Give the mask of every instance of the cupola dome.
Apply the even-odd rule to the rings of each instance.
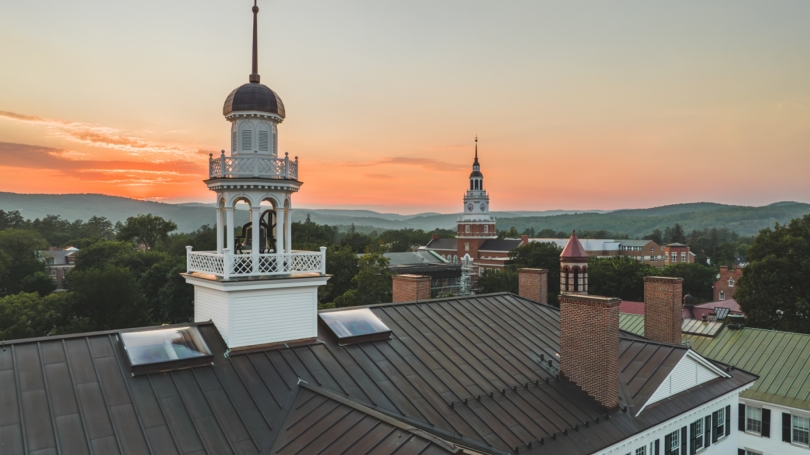
[[[243,85],[232,91],[226,99],[223,108],[223,115],[227,117],[233,113],[245,111],[255,111],[278,115],[281,119],[285,118],[285,109],[283,103],[278,94],[266,86],[257,82],[251,82]]]

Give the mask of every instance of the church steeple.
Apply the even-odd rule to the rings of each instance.
[[[470,191],[483,191],[483,175],[480,171],[480,165],[478,159],[478,139],[476,135],[475,140],[475,156],[474,161],[472,167],[472,172],[470,175]]]
[[[249,78],[249,82],[254,83],[260,83],[260,76],[258,73],[257,33],[257,17],[259,10],[257,4],[257,0],[254,0],[254,5],[252,9],[253,15],[253,35],[252,58],[252,72]]]

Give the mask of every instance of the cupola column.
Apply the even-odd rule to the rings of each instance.
[[[283,207],[277,207],[276,212],[277,221],[276,222],[276,253],[289,252],[284,250],[285,243],[284,242],[284,237],[285,215]]]
[[[218,201],[216,209],[216,229],[217,243],[216,250],[218,254],[222,254],[223,248],[223,226],[224,222],[223,217],[223,209]]]
[[[227,243],[226,248],[233,252],[234,250],[234,207],[225,207],[226,219],[226,225],[227,233],[226,231],[227,239]]]
[[[259,262],[260,240],[261,225],[260,221],[261,213],[261,207],[260,204],[256,206],[251,206],[250,212],[251,222],[251,253],[254,273],[259,273]]]
[[[286,247],[285,245],[286,252],[291,253],[292,251],[291,240],[291,236],[292,210],[289,206],[285,208],[285,231]]]

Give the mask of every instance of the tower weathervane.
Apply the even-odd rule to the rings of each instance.
[[[254,83],[260,83],[260,77],[258,73],[257,39],[257,15],[259,11],[257,4],[257,0],[254,0],[254,5],[252,9],[253,15],[253,37],[252,60],[252,73],[249,78],[249,82]]]

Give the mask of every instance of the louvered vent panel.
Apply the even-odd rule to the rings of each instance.
[[[237,133],[238,132],[234,131],[232,133],[232,152],[237,151]]]
[[[241,146],[241,151],[250,151],[252,148],[252,130],[243,130],[241,140],[242,141]]]
[[[267,131],[259,131],[259,151],[263,151],[264,152],[269,151],[269,132]]]

